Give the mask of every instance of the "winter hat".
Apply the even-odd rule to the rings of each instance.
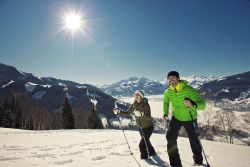
[[[144,94],[142,90],[138,90],[134,92],[136,93],[134,94],[139,94],[142,98],[143,99],[144,98]]]
[[[168,79],[170,75],[171,76],[177,76],[175,77],[180,78],[179,73],[176,71],[170,71],[167,76]]]

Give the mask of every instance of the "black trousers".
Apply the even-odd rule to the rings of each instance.
[[[174,117],[172,117],[172,119],[170,122],[169,128],[166,136],[168,144],[167,145],[167,149],[171,166],[173,166],[177,167],[182,166],[178,150],[177,144],[177,140],[180,128],[181,128],[183,125],[188,135],[191,147],[193,154],[193,156],[195,163],[200,164],[202,163],[203,159],[202,154],[202,150],[201,145],[199,141],[197,133],[192,121],[180,121],[178,120]],[[197,120],[193,120],[196,125],[197,128]]]
[[[149,151],[149,156],[153,156],[157,154],[156,153],[155,150],[150,141],[150,138],[153,132],[153,125],[152,127],[146,128],[139,128],[140,136],[141,134],[141,139],[139,144],[140,154],[141,152],[141,157],[142,159],[146,159],[148,158],[148,154]],[[143,137],[144,135],[145,139],[144,141]],[[147,151],[147,146],[148,148],[148,152]],[[146,140],[146,144],[145,142]]]

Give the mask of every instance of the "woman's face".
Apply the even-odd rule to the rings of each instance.
[[[136,100],[139,104],[141,101],[141,97],[137,92],[135,95],[135,102]]]

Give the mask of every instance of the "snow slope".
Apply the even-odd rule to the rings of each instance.
[[[13,83],[15,82],[12,80],[6,84],[1,87],[4,88],[8,86]]]
[[[79,166],[96,167],[94,166],[109,167],[115,166],[124,167],[136,167],[137,165],[134,160],[130,155],[122,133],[120,130],[61,130],[39,131],[32,131],[0,128],[0,139],[1,143],[0,148],[0,166],[6,167],[23,166],[27,167],[32,166],[44,167],[45,166],[75,167]],[[210,162],[213,167],[248,167],[250,163],[250,147],[240,146],[207,141],[202,141]],[[189,167],[192,162],[192,155],[188,139],[180,137],[178,140],[181,156],[184,167]],[[168,159],[166,151],[166,143],[165,135],[157,134],[153,134],[151,140],[157,151],[157,152],[161,159],[168,162]],[[126,131],[128,139],[135,156],[143,166],[156,166],[159,161],[152,161],[156,164],[149,164],[138,159],[139,156],[138,143],[140,138],[138,132],[134,131]]]

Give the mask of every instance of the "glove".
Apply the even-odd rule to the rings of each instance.
[[[136,117],[143,117],[144,115],[144,113],[137,110],[135,110],[134,113]]]
[[[164,114],[163,119],[166,124],[167,128],[168,128],[170,124],[170,120],[167,114]]]
[[[120,109],[118,108],[114,108],[113,112],[116,116],[117,115],[120,113]]]
[[[186,100],[190,101],[193,107],[196,108],[198,107],[196,103],[194,101],[187,97],[185,97],[184,102]]]

